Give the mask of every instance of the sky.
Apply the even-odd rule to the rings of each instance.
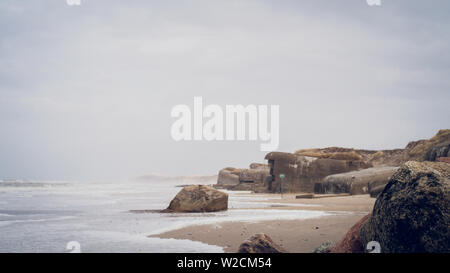
[[[1,0],[0,5],[0,178],[47,180],[120,180],[153,173],[167,175],[211,175],[228,166],[244,168],[253,162],[265,162],[259,141],[174,141],[171,136],[171,126],[175,120],[170,116],[172,107],[183,103],[193,108],[194,96],[202,96],[204,105],[279,105],[280,112],[279,151],[290,152],[303,148],[338,146],[369,149],[403,148],[411,140],[430,138],[440,129],[449,128],[450,106],[450,1],[382,0],[382,6],[368,6],[365,0],[336,1],[332,0],[284,0],[276,1],[254,0],[178,0],[174,1],[114,0],[81,0],[81,6],[68,6],[65,0]]]

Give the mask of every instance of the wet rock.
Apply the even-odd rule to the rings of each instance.
[[[273,240],[268,236],[266,234],[260,233],[261,234],[256,234],[242,243],[238,249],[238,253],[282,253],[286,252],[282,247],[273,242]]]
[[[315,253],[330,253],[331,248],[333,247],[334,243],[330,241],[327,241],[323,243],[312,252]]]
[[[449,210],[450,204],[449,182],[450,178],[450,165],[446,163],[434,162],[419,162],[409,161],[400,167],[378,197],[375,203],[372,215],[366,223],[361,227],[361,238],[364,245],[371,241],[379,241],[382,253],[450,252],[450,214]]]
[[[170,203],[170,204],[166,211],[175,212],[212,212],[216,211],[227,210],[228,206],[228,194],[224,193],[213,188],[208,186],[202,185],[191,185],[183,188],[175,197]]]
[[[333,247],[330,250],[331,253],[364,253],[364,245],[361,238],[360,234],[360,230],[363,224],[370,218],[370,214],[365,216],[361,219],[352,227],[350,229],[341,241],[340,241]]]

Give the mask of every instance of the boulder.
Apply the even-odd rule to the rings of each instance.
[[[419,162],[409,161],[400,167],[377,198],[371,216],[361,228],[361,238],[364,246],[371,241],[378,241],[381,246],[381,252],[387,253],[450,252],[450,214],[449,210],[450,204],[449,182],[450,178],[450,164],[438,162]]]
[[[329,250],[329,252],[334,253],[363,253],[365,250],[364,245],[361,239],[360,230],[363,225],[369,218],[371,214],[368,214],[361,219],[352,227],[350,229],[346,234],[342,240]]]
[[[312,252],[315,253],[330,253],[331,249],[334,245],[334,243],[330,241],[327,241],[323,243]]]
[[[227,210],[228,206],[228,194],[224,193],[213,188],[208,186],[202,185],[191,185],[183,188],[175,197],[170,203],[169,208],[168,206],[167,211],[174,212],[212,212],[216,211]]]
[[[286,251],[281,247],[275,243],[273,241],[270,237],[265,234],[261,233],[260,234],[256,234],[254,235],[250,238],[246,240],[239,246],[238,253],[285,253]]]
[[[344,173],[330,175],[325,177],[322,182],[317,183],[315,187],[316,193],[329,194],[350,193],[351,195],[364,194],[370,193],[371,188],[374,188],[378,186],[383,186],[387,184],[390,178],[398,168],[396,167],[385,167],[377,167]]]

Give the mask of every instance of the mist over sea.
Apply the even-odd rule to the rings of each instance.
[[[320,211],[282,210],[278,209],[264,210],[257,209],[276,205],[277,196],[273,195],[272,203],[259,202],[267,197],[239,192],[229,192],[229,211],[212,213],[174,214],[148,213],[133,213],[129,210],[158,210],[166,208],[172,199],[181,188],[179,185],[196,183],[213,184],[215,180],[198,178],[190,179],[164,179],[160,177],[144,177],[133,181],[94,182],[28,181],[0,180],[0,252],[70,252],[66,248],[68,242],[75,241],[80,243],[82,252],[224,252],[221,247],[188,240],[150,238],[146,236],[191,225],[204,224],[219,224],[226,221],[249,221],[301,219],[324,216],[328,214]]]

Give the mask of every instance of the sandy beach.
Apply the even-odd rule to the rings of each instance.
[[[299,220],[285,220],[252,222],[244,221],[223,222],[223,223],[190,226],[150,236],[148,237],[183,239],[187,239],[223,247],[225,252],[236,252],[240,244],[254,234],[259,233],[265,233],[271,237],[275,242],[284,248],[289,252],[300,253],[306,253],[311,252],[322,243],[326,241],[338,242],[350,228],[360,219],[372,210],[375,200],[367,195],[330,197],[307,199],[296,199],[294,194],[284,195],[281,199],[280,195],[266,194],[267,200],[260,202],[269,202],[274,203],[274,199],[277,199],[275,204],[268,208],[255,209],[255,213],[262,212],[272,209],[283,210],[317,210],[331,212],[331,215],[318,218]]]

